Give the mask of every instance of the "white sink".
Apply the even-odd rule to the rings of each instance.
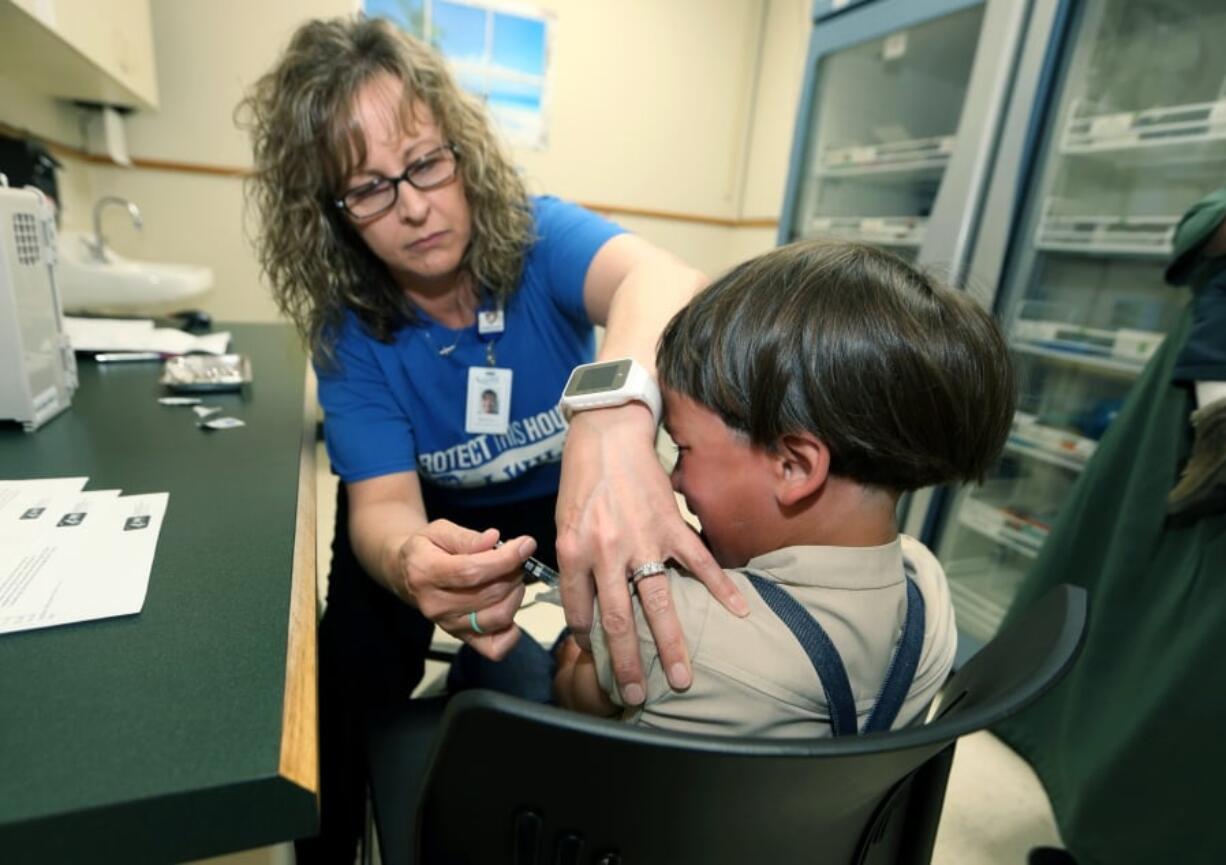
[[[105,260],[98,261],[89,245],[89,235],[69,230],[59,233],[56,279],[64,308],[72,311],[111,307],[134,306],[177,301],[198,295],[208,290],[213,284],[213,270],[203,266],[134,260],[125,258],[108,249],[104,252]]]

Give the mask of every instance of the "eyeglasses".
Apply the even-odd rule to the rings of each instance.
[[[427,191],[444,185],[456,176],[458,153],[454,145],[447,144],[429,152],[407,166],[398,177],[380,177],[368,183],[350,190],[334,201],[335,205],[356,219],[367,219],[380,215],[394,206],[397,201],[400,183],[405,181],[418,190]]]

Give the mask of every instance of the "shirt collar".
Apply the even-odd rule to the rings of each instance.
[[[809,546],[791,546],[768,552],[750,559],[746,569],[770,572],[777,583],[847,589],[867,589],[882,588],[899,583],[904,579],[901,535],[886,544],[869,547]]]

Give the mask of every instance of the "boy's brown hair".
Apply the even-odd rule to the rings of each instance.
[[[807,430],[823,441],[831,452],[831,473],[868,485],[901,492],[955,480],[980,480],[1001,451],[1010,428],[1016,396],[1014,374],[1005,340],[991,316],[966,294],[941,285],[899,257],[870,246],[844,242],[808,241],[787,245],[743,263],[713,283],[673,318],[661,336],[657,360],[660,383],[717,413],[728,426],[747,435],[755,446],[771,449],[783,435]]]

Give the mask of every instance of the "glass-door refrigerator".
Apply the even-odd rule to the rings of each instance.
[[[887,247],[911,261],[933,264],[955,276],[962,266],[985,189],[1015,61],[1022,43],[1028,0],[872,0],[859,3],[819,0],[814,8],[815,24],[811,39],[779,239],[781,243],[820,236],[852,239]]]
[[[1226,4],[1221,0],[1089,0],[1075,2],[1037,2],[972,259],[971,278],[999,285],[994,307],[1009,339],[1019,376],[1020,398],[1006,451],[983,486],[963,488],[946,500],[939,516],[928,514],[929,541],[946,568],[955,602],[963,659],[992,636],[1043,545],[1066,498],[1146,362],[1178,319],[1188,292],[1164,284],[1163,272],[1179,217],[1191,203],[1226,182]]]
[[[879,245],[957,282],[961,280],[979,221],[1030,16],[1031,0],[817,0],[779,234],[779,243],[818,237],[836,237]],[[925,535],[933,490],[903,497],[898,514],[913,535]]]

